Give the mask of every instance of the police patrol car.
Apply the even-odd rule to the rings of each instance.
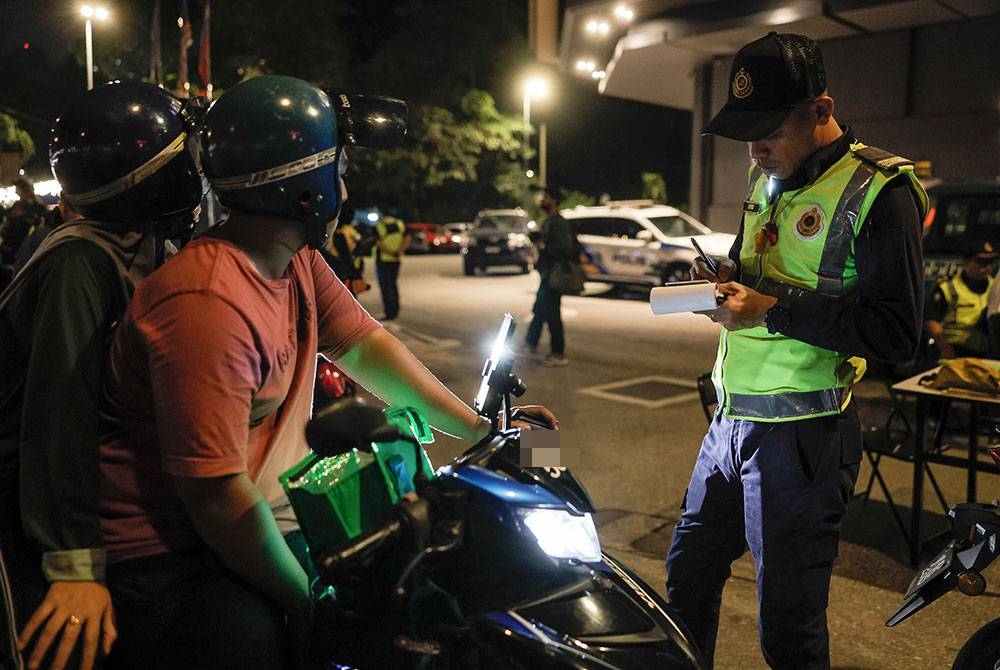
[[[1000,184],[988,182],[961,182],[939,184],[926,189],[932,205],[925,220],[923,246],[925,279],[929,288],[939,280],[956,274],[962,270],[962,252],[965,248],[983,246],[986,242],[1000,251]]]
[[[581,249],[581,259],[587,280],[619,284],[654,286],[690,279],[689,269],[697,253],[690,240],[693,236],[708,255],[726,257],[736,237],[732,234],[716,233],[689,215],[673,207],[655,204],[651,201],[613,201],[603,206],[580,207],[564,210],[560,213],[576,225]]]

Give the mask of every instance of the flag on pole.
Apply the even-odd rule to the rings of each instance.
[[[160,0],[155,0],[151,22],[150,39],[151,43],[150,50],[150,65],[149,80],[155,85],[161,85],[162,81],[161,33],[160,16]]]
[[[187,0],[180,0],[180,8],[181,14],[178,20],[178,25],[180,29],[180,45],[178,75],[178,95],[182,97],[188,97],[189,84],[188,81],[188,62],[187,55],[188,49],[193,45],[193,36],[190,24],[188,11]]]
[[[200,35],[198,71],[201,80],[204,93],[211,99],[211,64],[210,41],[210,0],[204,0],[204,9],[203,18]]]

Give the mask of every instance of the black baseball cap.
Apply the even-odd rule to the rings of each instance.
[[[979,259],[989,261],[996,260],[1000,255],[996,247],[989,240],[976,239],[972,239],[964,242],[962,246],[962,255],[964,260]]]
[[[703,134],[713,134],[741,141],[752,141],[762,139],[773,133],[800,103],[814,99],[826,91],[826,76],[820,49],[815,41],[803,35],[771,33],[744,46],[735,55],[729,79],[728,101],[704,129]]]

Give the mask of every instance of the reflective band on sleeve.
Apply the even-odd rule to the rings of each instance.
[[[212,186],[218,190],[235,190],[251,188],[288,178],[337,162],[338,150],[334,147],[303,158],[265,170],[241,176],[211,179]]]
[[[729,403],[727,415],[750,419],[775,420],[800,418],[812,415],[836,413],[840,411],[850,391],[848,388],[833,388],[807,392],[795,392],[767,395],[757,395],[730,393],[728,397]]]
[[[102,201],[126,191],[153,174],[185,149],[186,133],[182,132],[171,143],[148,161],[124,176],[106,185],[87,192],[75,194],[66,193],[68,201],[75,207],[85,206]]]

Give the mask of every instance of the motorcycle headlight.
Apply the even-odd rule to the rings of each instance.
[[[591,514],[574,515],[565,510],[553,509],[531,509],[518,509],[521,519],[535,537],[541,549],[548,555],[554,558],[574,559],[586,562],[595,562],[601,560],[601,550],[598,535]]]

